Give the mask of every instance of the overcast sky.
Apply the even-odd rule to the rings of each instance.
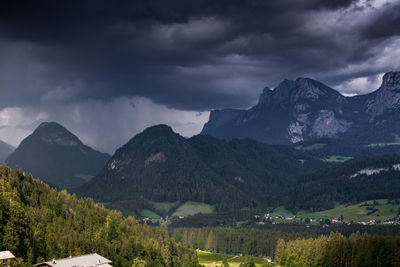
[[[230,107],[247,108],[255,104],[264,86],[274,88],[281,80],[308,77],[321,81],[347,95],[369,93],[379,87],[383,73],[400,69],[400,0],[365,0],[361,1],[341,0],[245,0],[188,0],[86,1],[79,0],[63,1],[28,1],[2,0],[0,4],[0,139],[15,146],[43,121],[57,121],[77,135],[83,142],[100,150],[110,153],[148,126],[165,122],[186,137],[199,133],[211,110]]]

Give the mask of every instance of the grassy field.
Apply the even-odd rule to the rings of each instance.
[[[189,201],[179,207],[172,215],[173,216],[185,216],[194,215],[199,213],[208,214],[214,212],[214,207],[205,203]]]
[[[322,159],[323,161],[328,162],[340,162],[338,163],[344,162],[348,160],[352,159],[352,157],[348,157],[335,155],[332,155],[327,158]]]
[[[144,217],[147,217],[151,219],[159,219],[160,217],[159,215],[152,211],[147,209],[144,209],[142,210],[140,215]]]
[[[320,213],[312,212],[300,211],[296,214],[296,218],[303,218],[303,219],[307,218],[324,219],[328,219],[330,218],[324,215],[318,214]]]
[[[248,257],[231,255],[207,252],[197,252],[199,261],[199,263],[205,265],[206,267],[220,265],[222,264],[222,259],[226,258],[230,266],[234,267],[238,267],[241,263],[245,262],[248,258]],[[259,257],[249,257],[257,266],[262,266],[263,263],[268,262],[264,259]]]
[[[344,221],[350,222],[351,221],[358,221],[367,222],[371,220],[379,220],[382,222],[388,219],[396,217],[400,208],[400,204],[396,204],[392,200],[389,204],[387,199],[376,200],[375,206],[373,200],[363,202],[352,205],[341,205],[333,209],[318,212],[314,212],[300,211],[296,214],[295,213],[296,218],[293,220],[288,220],[277,218],[272,219],[277,223],[291,223],[304,221],[306,218],[321,219],[330,219],[339,218],[343,216]],[[292,212],[288,210],[284,209],[284,207],[278,207],[269,215],[274,216],[279,215],[288,216],[294,215]],[[319,224],[319,222],[313,222],[310,224]]]
[[[340,206],[336,208],[319,212],[313,213],[314,214],[324,216],[331,218],[336,218],[342,216],[345,221],[360,221],[379,220],[384,221],[384,220],[392,218],[396,216],[399,208],[400,208],[400,204],[388,204],[386,199],[377,200],[378,205],[373,205],[373,201],[367,201],[353,205]],[[368,206],[364,206],[367,202]],[[370,206],[370,210],[366,209]]]
[[[171,211],[171,210],[176,208],[179,204],[179,202],[157,202],[151,201],[151,203],[156,211],[159,211],[167,213]]]
[[[275,208],[273,212],[269,214],[272,216],[281,215],[289,216],[294,214],[291,211],[287,210],[282,206],[279,207]]]
[[[308,146],[299,146],[295,147],[295,149],[307,151],[317,150],[321,149],[327,145],[323,143],[315,143],[317,144],[313,144]]]

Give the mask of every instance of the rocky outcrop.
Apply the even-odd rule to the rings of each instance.
[[[384,75],[382,85],[366,103],[366,111],[371,114],[371,122],[377,117],[388,111],[397,110],[400,108],[400,72],[389,72]]]
[[[384,75],[381,87],[374,92],[363,96],[345,97],[335,90],[317,81],[307,78],[299,78],[295,80],[284,80],[274,89],[264,88],[257,105],[247,110],[217,110],[211,112],[209,121],[204,127],[202,133],[226,139],[249,137],[267,143],[294,143],[315,138],[327,137],[338,138],[349,136],[355,136],[374,124],[375,126],[385,122],[385,114],[395,112],[395,119],[392,115],[389,121],[397,121],[396,113],[400,108],[400,72],[391,72]],[[385,127],[385,131],[395,131],[390,127]],[[386,138],[394,133],[382,133]]]

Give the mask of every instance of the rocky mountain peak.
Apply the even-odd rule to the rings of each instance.
[[[265,87],[263,90],[263,91],[259,98],[259,103],[265,103],[269,101],[273,95],[273,93],[274,91],[268,87]]]
[[[272,98],[275,103],[285,102],[295,103],[301,100],[315,102],[322,98],[331,101],[335,102],[339,102],[345,98],[341,94],[333,89],[317,81],[313,80],[309,78],[300,77],[295,80],[285,80],[280,83],[273,91],[269,89],[264,88],[263,93],[261,94],[259,103],[264,103],[269,102]]]
[[[372,114],[371,121],[374,121],[376,117],[386,112],[387,111],[400,109],[400,72],[389,72],[384,75],[382,81],[381,87],[374,93],[374,97],[366,102],[366,111]]]
[[[386,73],[383,77],[382,85],[381,88],[388,90],[400,92],[400,72],[388,72],[390,73]]]
[[[264,88],[257,105],[249,109],[243,110],[222,110],[210,113],[210,120],[205,124],[202,133],[212,135],[216,137],[228,139],[249,137],[267,143],[290,143],[324,137],[337,138],[345,138],[362,134],[368,129],[377,125],[388,125],[381,129],[383,134],[379,137],[371,136],[371,140],[382,139],[384,135],[388,140],[393,137],[393,133],[398,133],[394,129],[400,120],[400,72],[390,72],[384,75],[382,83],[379,89],[369,94],[350,97],[345,97],[334,89],[318,81],[308,78],[301,77],[294,80],[284,80],[274,89]],[[390,124],[389,120],[393,122],[393,128]]]
[[[296,91],[295,91],[293,100],[296,101],[299,99],[307,99],[312,101],[316,101],[321,98],[325,98],[337,100],[344,98],[340,93],[322,83],[309,78],[303,78],[301,77],[296,79],[295,84]]]
[[[74,146],[83,145],[81,141],[73,134],[61,125],[55,122],[42,122],[37,128],[32,135],[38,138],[43,142],[50,144],[55,144],[65,146]]]

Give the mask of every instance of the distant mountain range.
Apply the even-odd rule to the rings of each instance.
[[[391,198],[400,197],[400,157],[392,154],[400,154],[400,73],[391,72],[384,75],[381,87],[375,92],[363,96],[345,97],[333,89],[319,82],[302,77],[294,81],[285,80],[275,90],[265,89],[257,105],[249,110],[223,110],[210,112],[210,120],[204,127],[202,134],[185,139],[166,125],[159,125],[148,128],[118,149],[112,157],[84,145],[77,137],[62,126],[54,122],[43,123],[15,149],[5,162],[12,168],[29,172],[46,182],[74,192],[83,197],[89,197],[130,214],[138,215],[144,209],[154,211],[154,207],[178,206],[188,201],[202,202],[214,206],[217,212],[234,211],[246,209],[285,206],[292,210],[305,209],[318,210],[331,208],[338,203],[358,202],[375,198]]]
[[[265,88],[259,99],[258,104],[247,110],[227,109],[211,111],[209,120],[204,126],[201,134],[209,134],[219,138],[229,139],[236,138],[252,138],[262,142],[274,144],[290,144],[324,137],[344,139],[362,144],[367,144],[385,142],[398,142],[400,135],[400,72],[389,72],[384,75],[382,84],[379,89],[369,94],[350,97],[345,97],[335,90],[317,81],[307,78],[299,78],[295,80],[284,80],[273,90]]]
[[[172,205],[176,208],[188,201],[202,202],[213,206],[217,212],[237,211],[247,209],[284,206],[292,210],[305,209],[319,210],[331,208],[337,203],[359,202],[373,198],[391,198],[400,197],[400,156],[387,156],[385,154],[399,153],[400,144],[359,145],[336,139],[323,138],[300,142],[294,146],[265,144],[251,139],[239,139],[225,140],[202,134],[189,138],[185,138],[174,132],[169,126],[159,125],[148,128],[118,149],[112,157],[94,150],[84,144],[74,135],[56,122],[41,124],[31,135],[24,139],[15,151],[5,161],[10,167],[28,172],[46,182],[61,188],[66,188],[82,197],[90,197],[111,207],[122,210],[126,214],[140,215],[143,210],[156,210],[159,214],[172,215],[171,211],[162,211],[164,207]]]
[[[79,186],[97,174],[105,164],[110,156],[107,154],[99,152],[85,145],[73,134],[59,124],[54,122],[44,122],[30,135],[24,139],[11,155],[6,159],[6,164],[13,169],[19,169],[28,172],[44,181],[62,188],[70,188]]]
[[[0,164],[4,162],[7,157],[13,152],[15,148],[12,146],[0,140]]]

